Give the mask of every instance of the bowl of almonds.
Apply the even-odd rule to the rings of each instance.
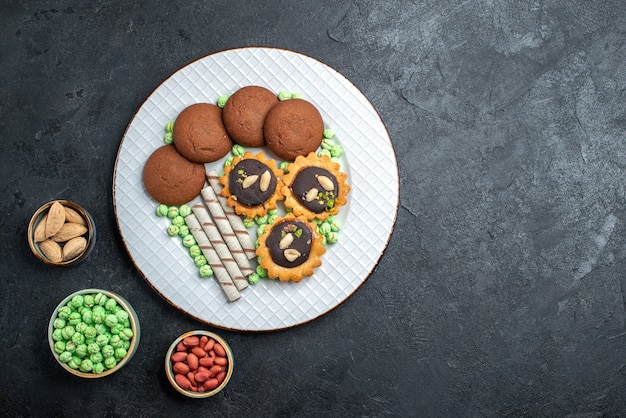
[[[87,211],[78,204],[65,200],[53,200],[40,207],[31,218],[28,229],[28,239],[29,245],[34,255],[46,264],[58,266],[66,266],[73,265],[85,259],[93,248],[96,237],[96,229],[93,219]]]

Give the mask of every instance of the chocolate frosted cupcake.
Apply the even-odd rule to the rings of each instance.
[[[263,147],[265,143],[263,128],[266,115],[273,106],[279,103],[277,95],[266,88],[258,86],[246,86],[236,91],[228,100],[224,106],[222,116],[225,127],[232,140],[241,145],[248,147]]]
[[[324,125],[321,115],[315,106],[303,99],[290,99],[278,103],[269,110],[265,119],[264,128],[265,141],[270,149],[279,157],[285,160],[292,161],[298,156],[302,156],[314,151],[319,147],[323,139]]]
[[[262,152],[255,155],[248,151],[242,157],[234,157],[231,164],[224,167],[224,173],[219,180],[223,187],[221,194],[227,198],[227,204],[233,208],[237,214],[252,218],[256,216],[264,216],[268,210],[276,209],[276,203],[284,198],[281,192],[283,184],[280,178],[282,171],[276,165],[275,160],[268,160]]]
[[[309,220],[315,219],[324,220],[329,216],[337,214],[341,206],[345,205],[350,188],[346,181],[348,176],[340,170],[340,164],[331,161],[327,155],[318,156],[312,151],[305,157],[301,156],[296,158],[294,162],[287,166],[287,172],[282,178],[284,185],[281,193],[285,196],[285,206],[297,216],[303,216]]]
[[[306,276],[311,276],[314,269],[321,265],[321,257],[326,251],[323,242],[323,237],[318,232],[315,224],[307,221],[305,217],[297,217],[292,214],[288,214],[283,218],[277,218],[273,223],[268,225],[265,232],[258,237],[258,247],[256,252],[260,259],[259,265],[267,271],[268,277],[282,281],[290,281],[299,282]]]

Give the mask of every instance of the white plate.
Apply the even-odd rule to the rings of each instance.
[[[151,286],[172,305],[199,320],[220,328],[243,331],[265,331],[282,329],[306,323],[328,312],[343,302],[361,286],[376,266],[388,242],[396,219],[399,197],[399,185],[396,157],[386,128],[374,108],[360,91],[342,75],[319,61],[292,51],[268,48],[244,48],[224,51],[204,57],[180,69],[158,87],[141,106],[129,125],[121,142],[115,164],[113,189],[115,212],[121,236],[135,265]],[[167,236],[168,219],[155,216],[156,203],[144,190],[141,177],[144,164],[151,153],[162,145],[166,124],[174,120],[180,111],[192,103],[203,102],[216,103],[220,96],[227,95],[246,85],[261,85],[275,92],[286,91],[300,93],[320,110],[326,127],[332,128],[344,150],[341,162],[351,188],[347,205],[342,208],[338,216],[342,224],[338,243],[328,246],[321,265],[313,275],[298,283],[263,280],[243,291],[241,299],[229,304],[214,279],[202,279],[181,240]],[[223,161],[210,164],[221,172]]]

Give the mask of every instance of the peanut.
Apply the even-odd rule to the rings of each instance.
[[[170,360],[175,382],[181,389],[197,392],[202,392],[214,390],[222,384],[226,377],[229,362],[224,347],[212,338],[204,336],[201,337],[192,335],[184,338],[176,347],[176,349],[171,356]]]

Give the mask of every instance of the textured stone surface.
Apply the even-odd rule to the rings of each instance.
[[[0,7],[0,172],[3,249],[0,300],[1,362],[0,415],[77,416],[151,416],[180,414],[292,416],[615,416],[626,410],[625,243],[626,111],[626,9],[621,1],[377,1],[263,2],[244,8],[233,2],[64,2],[4,1]],[[254,334],[217,331],[231,342],[236,356],[235,374],[227,389],[207,402],[182,399],[167,385],[161,357],[176,334],[203,326],[164,302],[135,271],[117,232],[112,203],[112,175],[118,144],[134,112],[159,83],[180,67],[211,52],[248,45],[282,47],[311,55],[343,73],[368,97],[387,126],[397,154],[402,197],[395,230],[380,264],[363,287],[342,306],[312,323],[276,333]],[[121,292],[135,307],[142,321],[142,341],[136,357],[123,371],[101,381],[80,382],[57,367],[46,345],[46,322],[57,301],[78,288],[94,286]],[[52,198],[66,198],[85,205],[98,225],[97,245],[87,261],[71,269],[52,269],[34,260],[25,239],[28,220],[39,205]]]

